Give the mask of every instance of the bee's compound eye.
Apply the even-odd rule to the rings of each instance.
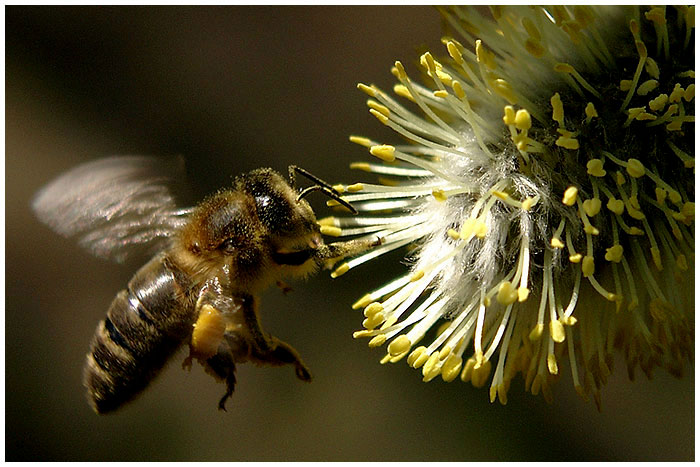
[[[229,238],[220,244],[219,249],[223,251],[225,253],[232,253],[236,250],[238,246],[238,242],[233,238]]]

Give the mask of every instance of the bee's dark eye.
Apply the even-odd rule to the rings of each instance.
[[[237,249],[238,245],[234,238],[228,238],[223,242],[219,245],[219,249],[223,251],[225,253],[232,253]]]

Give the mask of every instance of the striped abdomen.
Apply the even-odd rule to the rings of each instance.
[[[97,327],[84,370],[84,383],[87,389],[89,402],[98,413],[105,413],[116,409],[139,394],[162,368],[173,353],[191,334],[194,321],[194,298],[190,297],[191,281],[162,254],[154,258],[137,272],[128,284],[128,289],[120,291],[111,304],[106,317]]]

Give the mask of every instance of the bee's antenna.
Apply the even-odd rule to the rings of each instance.
[[[294,165],[289,165],[289,171],[290,183],[295,189],[296,187],[295,181],[297,172],[315,183],[315,185],[302,189],[297,197],[297,202],[313,191],[321,191],[331,198],[350,210],[354,214],[358,214],[358,211],[348,202],[341,197],[340,193],[327,183],[323,181],[309,172],[302,168]]]

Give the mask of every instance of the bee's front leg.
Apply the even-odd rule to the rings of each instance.
[[[257,303],[254,297],[247,295],[243,301],[242,309],[250,347],[250,359],[256,363],[262,365],[269,365],[278,366],[290,364],[294,365],[296,374],[298,378],[304,381],[311,381],[312,377],[308,368],[302,360],[298,352],[289,344],[279,339],[264,332],[261,326],[257,311]]]

